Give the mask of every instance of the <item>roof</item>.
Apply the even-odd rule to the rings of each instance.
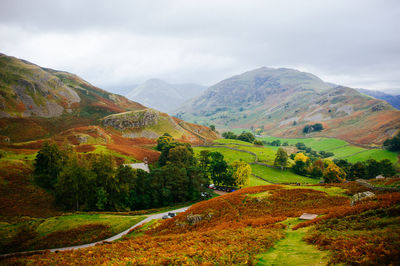
[[[315,214],[303,213],[299,218],[299,219],[306,220],[312,220],[314,219],[319,215]]]
[[[149,169],[148,165],[145,163],[136,163],[132,164],[125,164],[135,169],[140,169],[147,172],[150,172]]]

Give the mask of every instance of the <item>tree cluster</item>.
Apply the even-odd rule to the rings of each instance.
[[[176,143],[172,138],[165,135],[158,140],[157,148],[163,149],[157,166],[148,173],[140,169],[134,169],[129,166],[121,165],[117,167],[112,156],[104,154],[92,154],[88,157],[80,156],[71,149],[61,149],[55,144],[45,143],[36,158],[35,163],[34,177],[37,184],[47,189],[55,194],[57,204],[69,210],[96,210],[125,211],[160,207],[183,202],[196,200],[200,198],[207,182],[206,176],[195,160],[193,152],[189,144]]]
[[[309,155],[310,157],[321,158],[326,158],[334,156],[334,153],[332,152],[320,151],[318,152],[314,150],[310,147],[308,147],[303,143],[299,142],[294,145],[298,148],[298,149],[303,151]]]
[[[243,161],[235,161],[230,165],[224,160],[224,156],[218,152],[211,152],[207,150],[200,151],[199,165],[202,169],[210,181],[219,186],[237,187],[241,187],[245,186],[249,184],[249,180],[251,173],[251,169],[250,165]]]
[[[303,129],[303,133],[308,133],[322,131],[323,129],[323,125],[320,123],[315,123],[317,124],[310,125],[306,125]]]
[[[397,135],[392,138],[387,139],[383,144],[383,145],[387,150],[396,152],[400,152],[400,133],[397,134]]]
[[[393,164],[387,158],[381,161],[377,161],[374,159],[370,159],[364,162],[357,162],[353,164],[345,160],[338,160],[336,159],[332,161],[328,159],[323,160],[319,159],[313,160],[302,153],[297,153],[294,157],[295,164],[292,168],[294,172],[300,175],[307,176],[314,178],[319,178],[323,177],[325,182],[329,183],[336,182],[341,182],[346,180],[365,179],[369,179],[374,178],[379,175],[382,175],[386,177],[390,177],[396,175],[396,170]]]
[[[236,134],[230,131],[222,133],[222,137],[223,137],[226,139],[236,139],[247,142],[252,143],[255,141],[255,136],[250,132],[245,132],[243,131],[240,135],[236,135]]]

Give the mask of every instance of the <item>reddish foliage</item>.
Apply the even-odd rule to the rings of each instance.
[[[95,150],[95,149],[94,145],[87,144],[85,145],[79,145],[76,147],[76,151],[79,152],[90,152]]]
[[[32,167],[22,162],[16,161],[4,161],[0,163],[0,177],[6,181],[5,185],[0,186],[0,215],[8,217],[22,215],[34,217],[51,217],[60,213],[54,209],[54,200],[53,196],[44,190],[32,184],[31,177]]]

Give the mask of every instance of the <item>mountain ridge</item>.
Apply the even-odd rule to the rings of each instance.
[[[276,69],[263,67],[230,77],[217,83],[206,90],[202,95],[187,102],[181,107],[175,111],[176,116],[187,121],[193,121],[203,124],[214,124],[218,127],[227,130],[234,128],[261,128],[265,134],[283,137],[304,137],[303,129],[306,125],[316,123],[323,123],[324,131],[311,133],[306,136],[314,137],[338,137],[353,143],[364,144],[380,144],[387,138],[393,136],[400,128],[400,113],[387,103],[361,94],[354,89],[327,83],[312,74],[285,68]]]
[[[128,112],[135,112],[139,114],[145,114],[149,112],[147,107],[137,102],[132,101],[120,95],[111,93],[94,86],[76,75],[68,72],[41,67],[33,63],[0,53],[0,140],[8,142],[19,142],[59,136],[66,132],[73,132],[74,128],[84,128],[90,126],[101,127],[103,118],[112,115]],[[167,114],[156,111],[151,111],[157,113],[157,117],[167,117],[163,121],[163,127],[151,127],[145,123],[135,129],[136,133],[131,135],[127,134],[126,138],[146,138],[154,140],[165,132],[170,133],[177,139],[193,143],[200,143],[217,138],[217,134],[208,128],[203,127],[204,138],[202,139],[181,127]],[[114,135],[122,133],[112,130],[108,134]],[[69,139],[76,139],[80,133],[76,136],[68,136]],[[120,123],[129,123],[126,119]],[[140,132],[151,132],[145,135]]]

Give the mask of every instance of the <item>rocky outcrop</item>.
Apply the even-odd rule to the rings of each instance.
[[[358,202],[362,201],[363,200],[370,199],[375,197],[375,195],[374,193],[369,191],[365,191],[365,192],[358,193],[354,195],[353,196],[351,200],[351,206],[352,206]]]
[[[146,110],[127,112],[123,113],[109,116],[105,117],[102,121],[103,126],[107,127],[108,126],[112,127],[118,130],[133,129],[138,129],[143,128],[147,126],[154,125],[158,123],[159,114],[157,111],[150,109],[144,109]]]

